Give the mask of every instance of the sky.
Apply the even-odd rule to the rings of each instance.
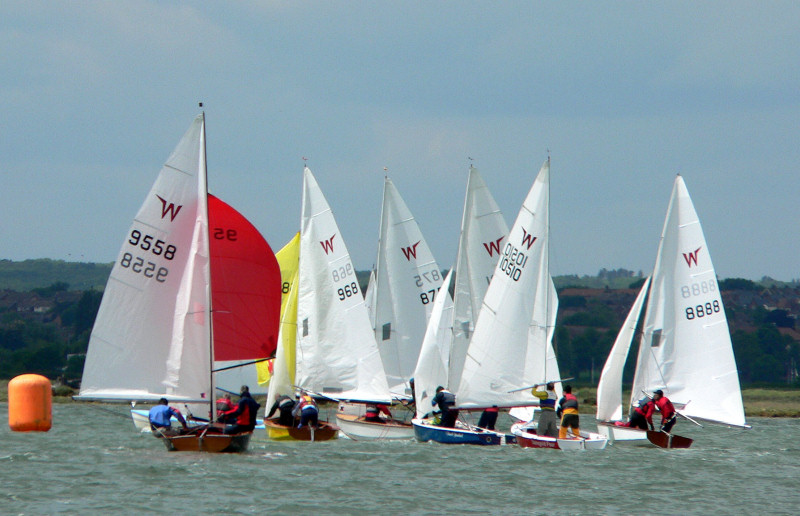
[[[128,229],[162,165],[205,103],[209,190],[245,214],[277,251],[299,230],[303,164],[312,169],[331,206],[357,270],[370,269],[375,261],[384,173],[388,173],[417,220],[441,268],[450,268],[455,260],[468,168],[477,167],[511,225],[542,163],[551,156],[551,274],[595,275],[601,268],[651,272],[675,175],[682,174],[696,207],[718,277],[800,279],[800,29],[800,2],[759,2],[397,1],[300,2],[263,0],[234,2],[121,0],[52,2],[5,0],[0,4],[0,259],[46,258],[92,262],[114,262]]]

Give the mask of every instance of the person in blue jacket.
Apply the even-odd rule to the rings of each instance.
[[[149,419],[152,431],[161,433],[170,432],[171,430],[171,417],[174,416],[182,425],[185,430],[187,427],[186,421],[179,410],[168,406],[168,400],[165,398],[161,398],[158,405],[151,408],[149,412]]]

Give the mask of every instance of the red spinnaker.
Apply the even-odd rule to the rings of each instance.
[[[215,361],[249,360],[267,358],[273,354],[277,345],[281,296],[281,277],[278,263],[271,248],[256,228],[245,218],[228,204],[209,194],[208,200],[214,343]]]

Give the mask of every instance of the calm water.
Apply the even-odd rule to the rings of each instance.
[[[666,450],[625,445],[609,446],[605,451],[572,453],[550,450],[526,450],[516,447],[473,447],[415,443],[361,443],[344,439],[316,444],[253,441],[247,455],[169,453],[151,436],[137,434],[123,406],[102,410],[86,404],[55,404],[53,429],[47,433],[14,433],[7,428],[7,404],[0,404],[0,514],[57,514],[173,512],[182,508],[192,513],[277,514],[349,514],[366,511],[393,514],[471,513],[476,514],[704,514],[798,514],[800,508],[800,421],[785,419],[753,419],[754,430],[741,431],[709,427],[700,430],[683,421],[675,430],[696,440],[689,450]],[[593,428],[591,416],[580,416],[584,427]]]

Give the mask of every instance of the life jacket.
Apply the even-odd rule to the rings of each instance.
[[[301,411],[313,409],[314,411],[318,411],[317,404],[311,396],[307,395],[303,395],[300,399],[299,406],[299,411]]]
[[[376,405],[367,405],[366,410],[366,414],[365,414],[367,418],[378,418],[379,416],[379,411]]]
[[[441,397],[440,408],[444,409],[449,407],[455,404],[456,398],[454,394],[447,390],[440,391]]]
[[[647,397],[645,397],[638,401],[638,405],[634,410],[638,413],[645,417],[652,416],[653,410],[653,403],[651,399]]]
[[[671,402],[668,398],[662,396],[659,400],[655,402],[655,406],[660,410],[662,416],[662,420],[667,420],[671,418],[675,415],[675,411],[674,407]]]
[[[554,410],[557,400],[557,394],[553,391],[547,391],[547,399],[540,399],[540,408],[544,410]]]
[[[559,404],[559,408],[562,413],[573,414],[578,414],[578,401],[576,397],[570,393],[564,393],[563,397]]]

